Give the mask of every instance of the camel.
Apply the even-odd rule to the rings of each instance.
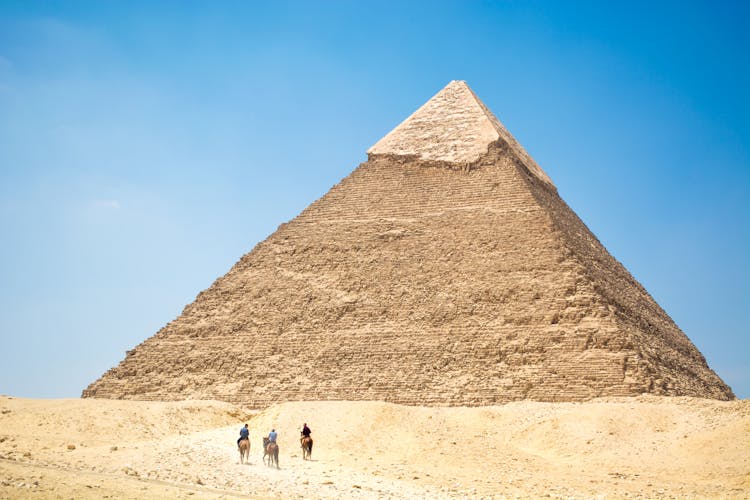
[[[269,441],[268,437],[263,437],[263,447],[264,451],[263,460],[266,464],[266,456],[269,456],[267,464],[269,466],[275,465],[277,469],[279,468],[278,459],[279,452],[279,448],[277,444]]]
[[[249,459],[250,443],[249,439],[242,439],[239,443],[239,448],[241,464],[248,462]]]
[[[309,436],[305,436],[301,438],[301,446],[302,450],[303,460],[311,460],[311,455],[313,443],[313,439]]]

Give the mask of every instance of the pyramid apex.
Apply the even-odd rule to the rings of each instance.
[[[452,80],[442,89],[405,120],[366,151],[370,155],[409,155],[416,156],[423,160],[463,164],[473,163],[486,153],[490,145],[499,139],[507,143],[514,154],[523,162],[530,172],[549,185],[554,187],[551,180],[526,152],[502,124],[475,94],[464,80]]]

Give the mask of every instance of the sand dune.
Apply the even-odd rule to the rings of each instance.
[[[345,498],[551,497],[582,498],[597,496],[750,498],[750,401],[724,402],[692,398],[607,398],[584,403],[521,402],[489,407],[411,407],[378,402],[299,402],[276,405],[257,413],[217,401],[149,402],[100,400],[35,400],[0,397],[0,498],[270,498],[274,497]],[[272,427],[279,431],[280,469],[267,468],[262,462],[260,440]],[[250,423],[251,463],[241,466],[234,441],[243,422]],[[297,437],[303,421],[311,426],[315,443],[311,461],[302,461]]]

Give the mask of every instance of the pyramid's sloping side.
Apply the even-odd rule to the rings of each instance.
[[[439,168],[412,158],[374,155],[324,196],[250,252],[183,311],[182,315],[130,352],[123,361],[84,391],[84,397],[155,399],[213,398],[255,407],[288,400],[376,399],[418,405],[481,405],[527,398],[546,401],[583,400],[599,396],[650,393],[732,398],[731,390],[708,368],[702,356],[653,300],[606,251],[550,187],[528,171],[508,145],[499,140],[470,170]]]
[[[648,382],[647,393],[698,396],[727,400],[735,397],[730,388],[709,368],[703,355],[643,287],[604,247],[579,218],[557,194],[532,177],[528,177],[529,183],[534,186],[532,190],[541,207],[549,214],[564,243],[569,255],[579,263],[582,275],[589,282],[599,301],[613,315],[617,328],[614,340],[617,345],[624,339],[626,350],[633,350],[633,354],[628,354],[627,365],[632,366],[624,371],[625,378],[629,380],[634,372],[642,372]],[[589,340],[589,346],[606,346],[613,341],[612,337],[596,333]]]
[[[489,146],[499,140],[504,143],[509,150],[524,166],[531,173],[553,188],[553,182],[498,119],[469,87],[464,81],[453,80],[412,114],[368,150],[370,155],[412,156],[424,161],[442,162],[462,166],[473,164],[488,151]]]

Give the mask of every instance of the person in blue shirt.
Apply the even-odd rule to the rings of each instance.
[[[242,439],[249,440],[249,433],[248,424],[246,423],[243,428],[240,429],[240,436],[237,442],[238,448]]]
[[[275,443],[277,438],[277,434],[274,428],[273,430],[269,433],[268,438],[269,443]]]

